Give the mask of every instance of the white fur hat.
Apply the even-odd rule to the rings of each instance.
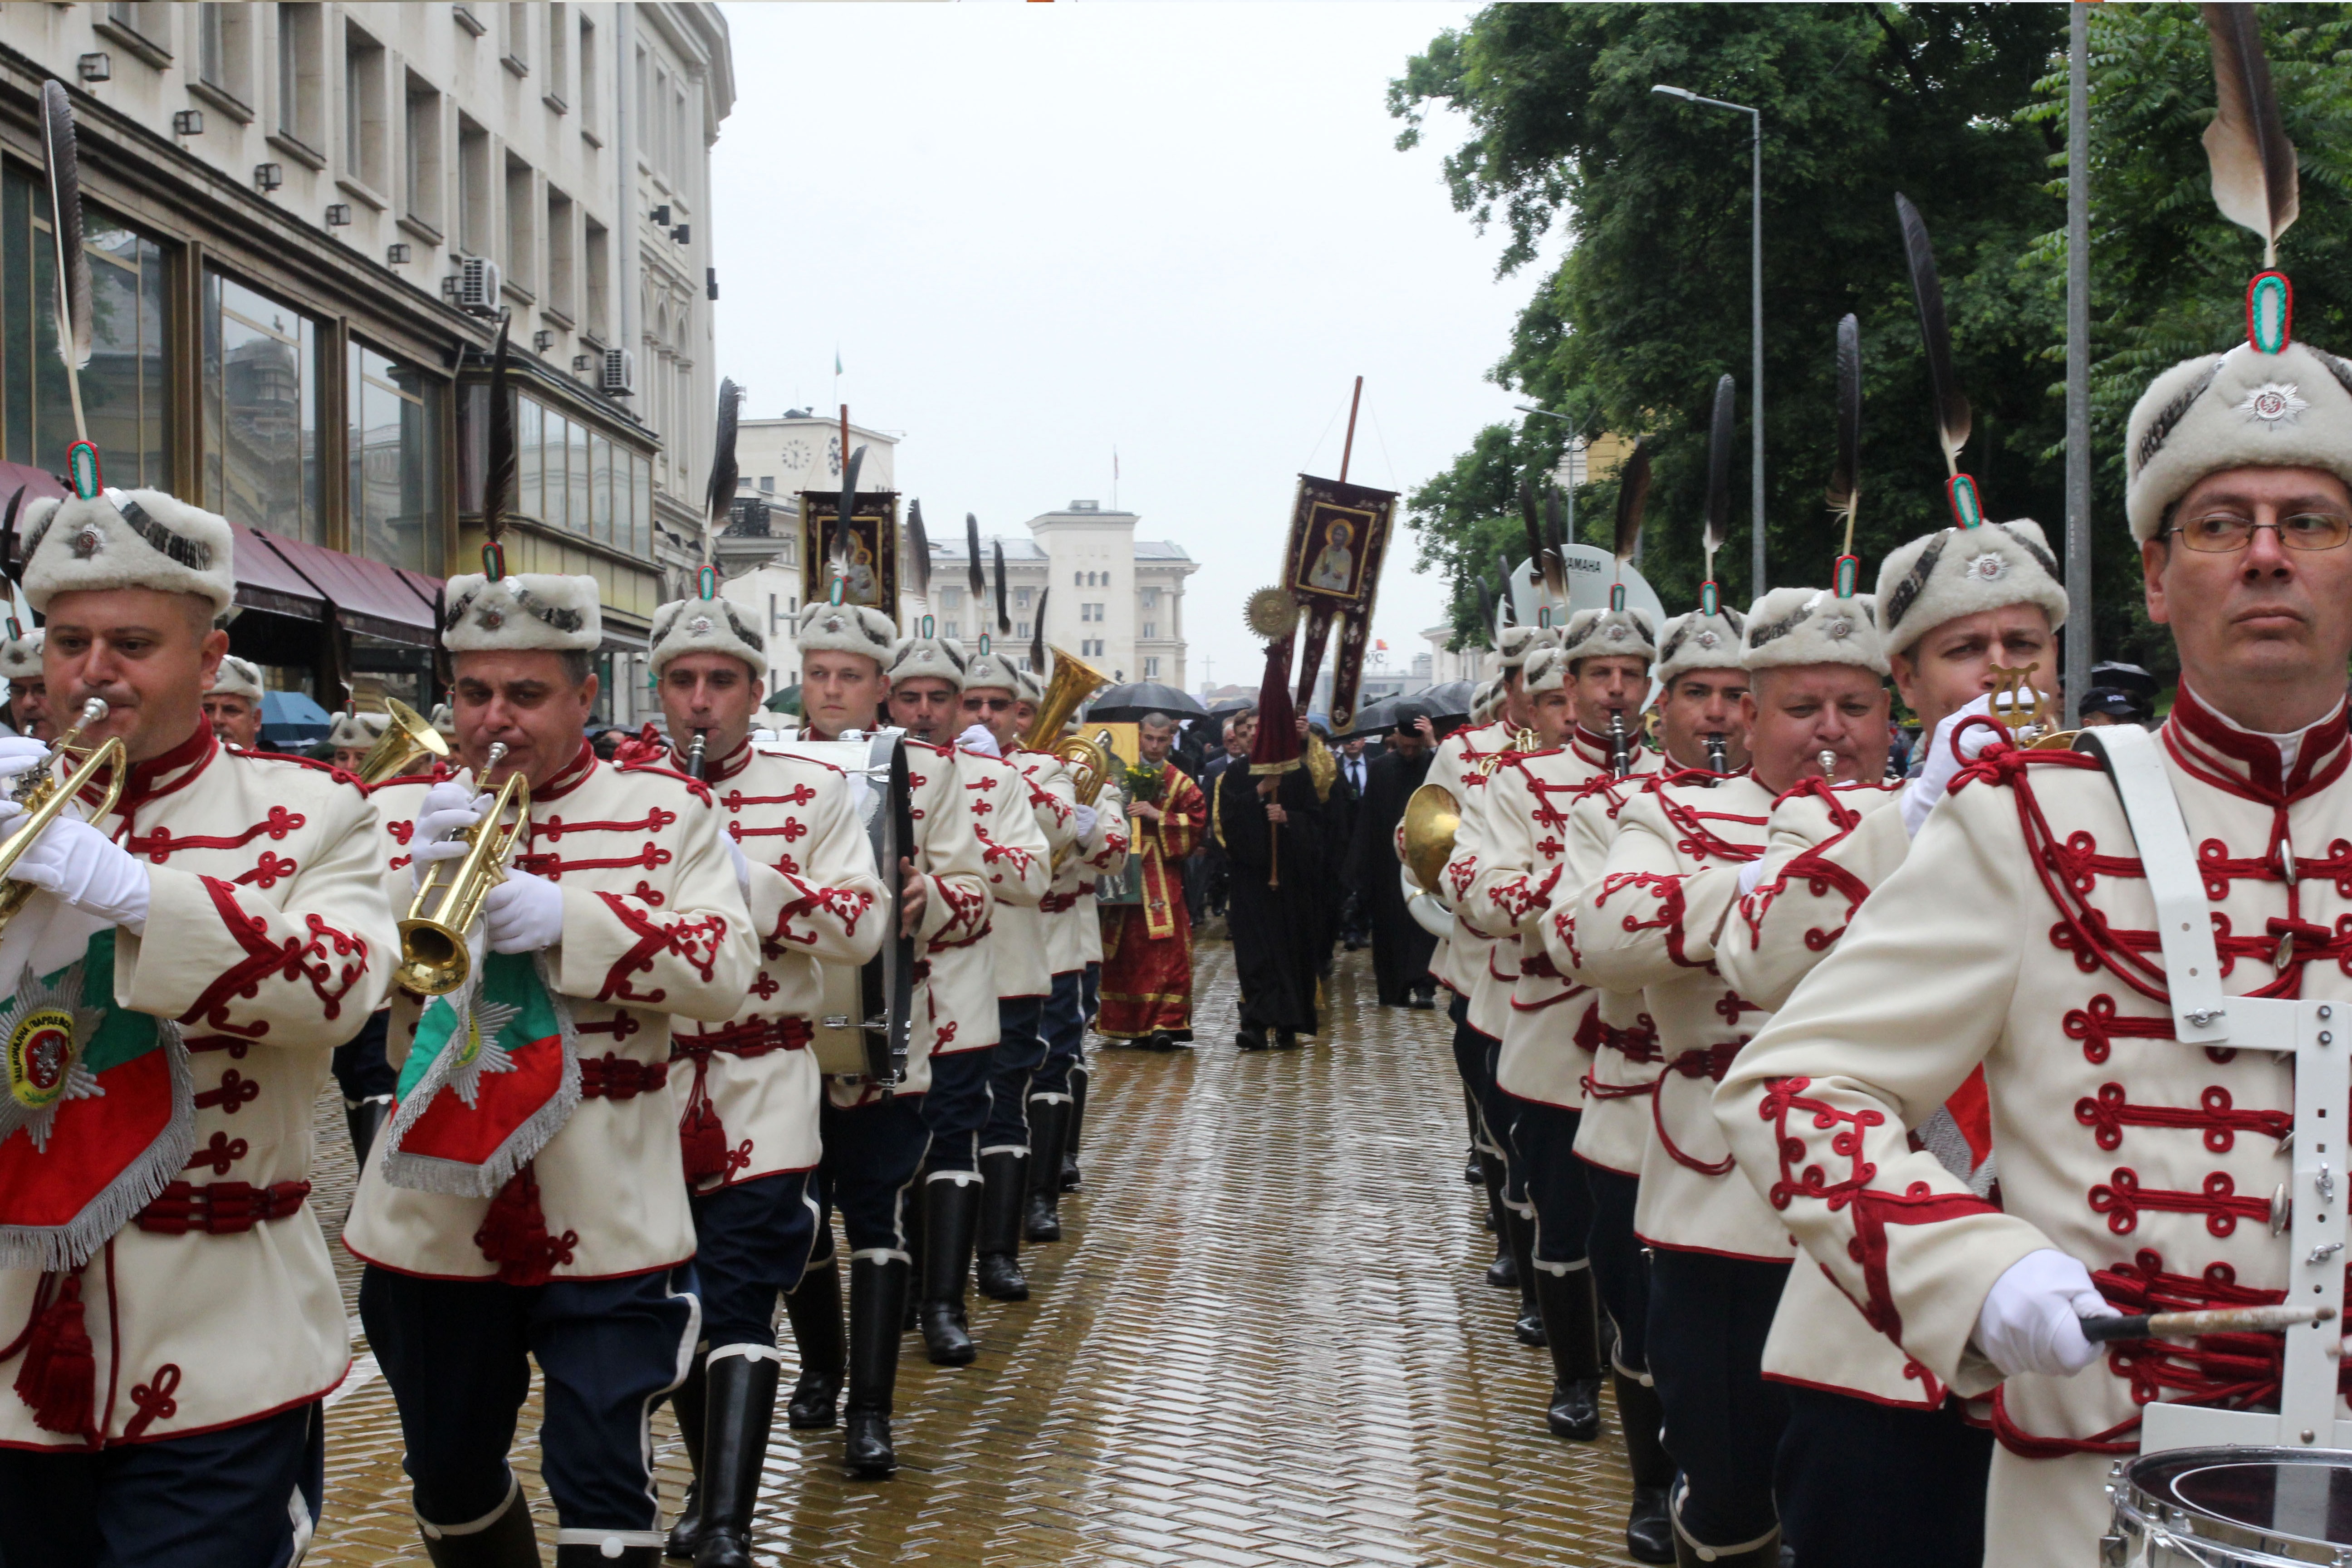
[[[602,640],[599,589],[594,577],[535,574],[508,576],[494,582],[478,573],[451,576],[446,584],[442,629],[443,645],[451,653],[509,650],[588,651],[597,649]]]
[[[25,681],[43,678],[43,650],[46,636],[45,628],[37,628],[18,638],[0,640],[0,676],[11,681]]]
[[[1663,687],[1686,671],[1703,668],[1741,669],[1746,621],[1738,610],[1724,605],[1713,617],[1696,609],[1666,620],[1660,639],[1660,656],[1654,674]]]
[[[1570,673],[1570,662],[1564,648],[1556,642],[1538,645],[1530,651],[1521,669],[1523,691],[1529,696],[1566,689]]]
[[[2064,623],[2069,607],[2060,566],[2051,552],[2041,526],[2028,518],[2003,523],[1989,522],[1971,529],[1946,528],[1906,542],[1886,555],[1878,575],[1875,600],[1882,608],[1885,645],[1890,652],[1904,653],[1931,629],[1958,616],[2020,605],[2040,605],[2054,629]]]
[[[2127,423],[2125,451],[2127,514],[2135,540],[2143,543],[2156,536],[2167,510],[2207,474],[2236,467],[2308,467],[2333,474],[2352,486],[2352,363],[2311,345],[2291,342],[2280,354],[2265,354],[2242,342],[2225,353],[2185,361],[2157,376],[2136,404]]]
[[[930,637],[910,637],[898,640],[887,673],[893,683],[905,679],[933,678],[947,681],[952,689],[960,692],[964,685],[968,656],[956,639],[935,636]]]
[[[838,651],[868,657],[886,667],[891,660],[896,641],[896,626],[890,619],[871,608],[849,604],[835,605],[822,599],[803,605],[794,629],[797,648],[803,656],[823,651]]]
[[[1785,587],[1769,590],[1748,613],[1741,665],[1748,670],[1839,663],[1867,668],[1883,677],[1890,672],[1883,638],[1877,627],[1874,595],[1860,594],[1842,602],[1827,589]]]
[[[445,702],[434,706],[428,720],[430,726],[446,740],[454,740],[457,734],[452,704]]]
[[[132,587],[194,594],[209,601],[216,616],[230,608],[236,590],[232,531],[225,519],[185,503],[158,489],[106,489],[95,500],[44,498],[26,507],[21,524],[26,540],[22,587],[34,610],[46,613],[50,599],[58,593]]]
[[[1013,672],[1021,684],[1017,694],[1025,700],[1036,705],[1043,702],[1045,689],[1045,679],[1038,672],[1014,664]]]
[[[338,750],[366,750],[373,747],[384,734],[389,725],[389,714],[358,713],[347,710],[337,714],[327,738],[329,745]]]
[[[1014,658],[1002,649],[992,647],[989,652],[973,655],[967,663],[962,683],[964,689],[994,689],[1006,690],[1018,699],[1031,699],[1031,689],[1024,685]]]
[[[1482,682],[1474,689],[1469,717],[1473,726],[1482,726],[1491,720],[1498,687],[1497,680],[1491,679]]]
[[[215,679],[207,695],[234,696],[245,698],[257,704],[262,700],[264,689],[260,669],[253,663],[233,654],[222,658]]]
[[[1657,657],[1654,630],[1643,612],[1629,608],[1624,610],[1589,609],[1573,616],[1563,633],[1563,648],[1570,663],[1588,658],[1626,656],[1653,660]]]
[[[754,679],[765,679],[767,665],[763,637],[730,601],[721,598],[706,601],[696,598],[671,602],[657,608],[652,625],[651,661],[657,679],[677,657],[689,652],[713,652],[732,657],[746,664]]]
[[[1502,627],[1496,632],[1495,651],[1497,656],[1497,674],[1522,667],[1538,629],[1533,626],[1515,625]]]

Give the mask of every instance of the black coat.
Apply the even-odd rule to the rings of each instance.
[[[1232,865],[1227,915],[1241,984],[1243,1028],[1316,1032],[1318,972],[1329,950],[1328,915],[1329,879],[1324,809],[1304,766],[1282,774],[1276,796],[1289,819],[1278,826],[1271,822],[1247,767],[1234,765],[1218,776],[1214,816]]]
[[[1394,847],[1394,834],[1412,794],[1425,782],[1433,756],[1426,751],[1410,762],[1393,752],[1383,756],[1370,765],[1364,798],[1357,814],[1348,864],[1350,882],[1365,890],[1370,904],[1375,976],[1381,1003],[1402,1005],[1410,991],[1429,985],[1429,966],[1437,939],[1413,919],[1407,909]]]

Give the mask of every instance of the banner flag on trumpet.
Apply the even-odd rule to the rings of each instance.
[[[385,1134],[384,1172],[391,1184],[417,1191],[491,1198],[560,1131],[581,1100],[581,1070],[571,1012],[539,973],[537,954],[489,954],[475,968],[467,985],[426,1003],[397,1086],[396,1110]]]

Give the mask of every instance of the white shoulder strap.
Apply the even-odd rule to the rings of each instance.
[[[2184,821],[2154,733],[2136,726],[2116,725],[2084,730],[2075,747],[2100,759],[2114,784],[2132,831],[2156,910],[2158,927],[2178,1038],[2186,1044],[2218,1045],[2229,1041],[2228,1004],[2223,993],[2207,899]]]

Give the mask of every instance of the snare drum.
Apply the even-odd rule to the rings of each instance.
[[[2114,1521],[2102,1543],[2102,1568],[2284,1568],[2312,1564],[2352,1568],[2352,1451],[2227,1447],[2168,1450],[2116,1462],[2107,1491],[2115,1502]]]

